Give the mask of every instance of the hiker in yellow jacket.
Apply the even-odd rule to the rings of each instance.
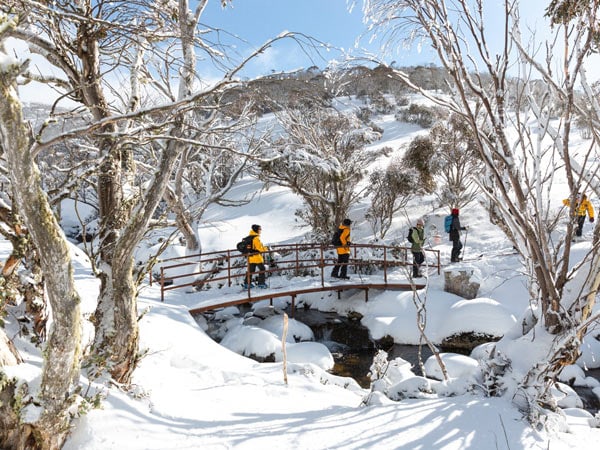
[[[252,236],[252,251],[248,257],[248,269],[246,282],[242,284],[243,289],[247,289],[254,286],[251,282],[252,275],[258,268],[257,285],[258,288],[267,288],[265,281],[265,273],[266,269],[264,263],[263,253],[268,251],[269,249],[263,245],[259,237],[262,230],[261,226],[257,224],[253,224],[248,236]]]
[[[575,209],[575,213],[577,222],[576,235],[577,237],[581,237],[582,235],[583,226],[585,222],[586,214],[589,216],[589,220],[591,223],[594,222],[594,209],[591,203],[585,194],[579,194],[576,199]],[[570,206],[570,199],[564,199],[563,204],[568,207]]]
[[[347,275],[347,271],[350,255],[350,249],[349,247],[351,243],[350,232],[350,227],[352,222],[349,218],[345,218],[339,228],[340,232],[340,239],[341,245],[336,247],[338,258],[337,264],[333,268],[331,276],[334,278],[349,279]]]

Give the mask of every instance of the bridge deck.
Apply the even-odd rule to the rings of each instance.
[[[264,291],[255,289],[249,290],[247,295],[229,300],[221,301],[222,297],[213,302],[203,302],[204,304],[189,310],[191,314],[197,314],[216,309],[264,300],[272,300],[281,297],[291,297],[291,301],[292,316],[295,308],[295,300],[298,295],[320,292],[331,291],[338,291],[338,298],[343,290],[365,290],[365,301],[368,301],[368,293],[370,289],[381,290],[401,290],[406,291],[423,289],[426,285],[422,284],[400,283],[356,283],[348,282],[344,283],[306,288],[283,289],[269,289]]]

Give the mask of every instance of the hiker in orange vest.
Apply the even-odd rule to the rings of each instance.
[[[349,279],[347,275],[347,269],[350,256],[350,252],[349,245],[351,244],[350,237],[350,226],[352,223],[351,219],[345,218],[339,228],[341,230],[340,239],[342,245],[336,247],[338,258],[337,264],[333,268],[331,276],[334,278]]]

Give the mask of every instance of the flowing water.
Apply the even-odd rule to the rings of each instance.
[[[384,340],[376,342],[371,339],[368,329],[360,324],[360,319],[340,316],[335,313],[322,312],[310,309],[299,309],[295,311],[294,318],[310,327],[315,335],[315,340],[327,346],[333,356],[335,364],[331,372],[336,375],[351,377],[357,381],[361,387],[368,388],[370,384],[369,373],[373,358],[378,350],[387,351],[389,360],[400,357],[412,364],[414,372],[421,375],[419,360],[419,346],[396,344],[388,340]],[[424,345],[421,349],[421,358],[423,362],[433,353]]]

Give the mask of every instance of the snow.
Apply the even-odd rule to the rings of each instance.
[[[204,319],[195,320],[187,311],[208,298],[228,294],[227,288],[191,293],[180,290],[168,291],[162,303],[159,286],[144,284],[138,300],[139,310],[145,313],[140,321],[140,350],[146,352],[135,372],[132,387],[127,391],[82,377],[82,385],[104,398],[102,406],[76,418],[64,450],[157,449],[413,449],[597,449],[600,442],[599,420],[581,408],[581,400],[567,383],[590,386],[600,399],[599,381],[584,374],[582,368],[600,367],[600,344],[590,332],[582,345],[583,354],[577,366],[567,367],[553,394],[561,409],[548,419],[548,430],[533,430],[508,398],[487,398],[477,389],[478,361],[489,352],[490,344],[479,345],[470,356],[441,353],[449,377],[446,381],[434,357],[425,362],[427,377],[417,376],[414,368],[400,358],[391,361],[387,372],[367,390],[352,379],[331,374],[332,355],[307,326],[290,316],[286,341],[287,384],[284,379],[282,353],[283,314],[255,314],[268,307],[264,301],[253,305],[253,316],[239,318],[236,306],[219,311],[217,318],[226,322],[220,345],[208,336]],[[416,303],[425,305],[427,337],[436,343],[458,332],[470,331],[493,334],[517,333],[529,300],[526,285],[516,256],[499,230],[490,225],[481,209],[474,205],[461,211],[461,222],[471,225],[464,254],[474,260],[449,266],[444,270],[468,270],[480,284],[479,297],[469,301],[443,291],[444,274],[429,273],[427,287],[416,300],[412,292],[372,292],[367,303],[362,293],[345,297],[311,294],[302,298],[303,306],[343,314],[358,312],[374,340],[390,335],[397,343],[418,344],[421,339],[416,324]],[[249,204],[236,208],[210,207],[200,230],[204,252],[232,248],[254,223],[262,224],[264,244],[300,242],[307,230],[299,227],[293,212],[301,201],[284,188],[274,187],[262,192],[259,182],[245,178],[236,188],[237,198],[253,198]],[[93,329],[88,319],[94,310],[99,285],[82,250],[73,247],[75,277],[82,300],[85,340],[91,341]],[[3,368],[8,375],[18,376],[33,386],[40,381],[41,352],[20,335],[14,313],[8,315],[6,328],[26,362],[17,366]],[[411,220],[424,215],[429,236],[442,229],[445,212],[421,203],[410,208]],[[353,242],[370,242],[370,225],[360,215],[364,204],[353,210]],[[509,345],[522,345],[522,359],[511,362],[518,368],[536,355],[536,343],[514,342]],[[449,260],[451,244],[446,239],[435,245],[445,263]],[[259,363],[243,355],[274,356],[274,362]],[[392,233],[403,236],[404,218],[396,219]],[[144,260],[154,247],[141,245],[137,260]],[[394,139],[407,139],[400,127],[386,133]],[[168,255],[180,255],[181,247],[173,243]],[[1,240],[0,251],[4,256],[10,250],[7,242]],[[278,300],[275,307],[287,307],[287,300]],[[575,247],[587,248],[589,239]],[[298,279],[297,283],[311,283],[311,279]],[[588,238],[592,228],[586,223]]]

